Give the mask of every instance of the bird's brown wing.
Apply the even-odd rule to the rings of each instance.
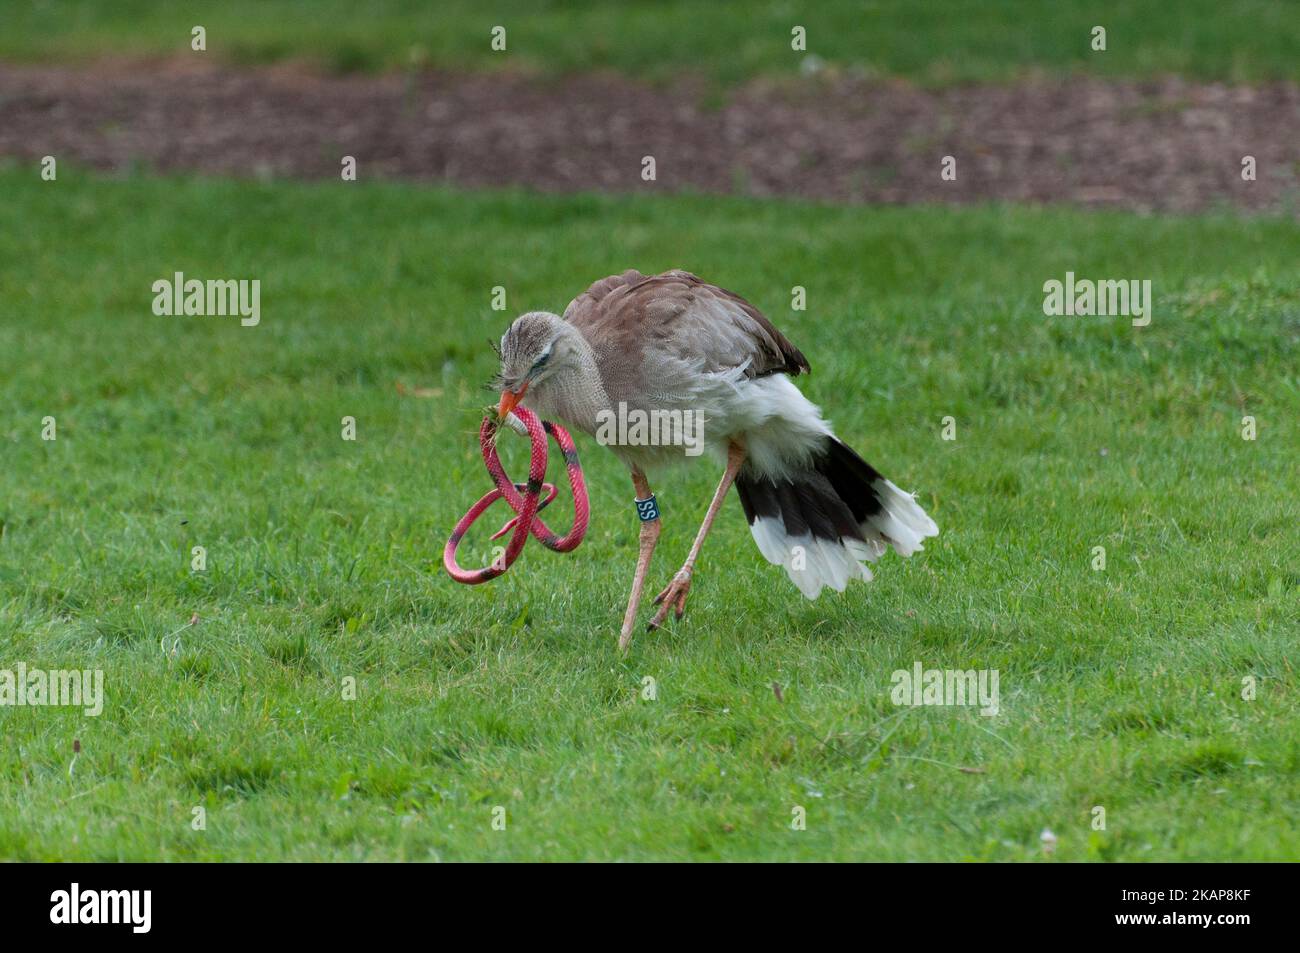
[[[744,375],[753,378],[779,372],[793,376],[811,370],[805,357],[762,313],[741,297],[679,269],[651,277],[633,270],[599,280],[567,306],[563,318],[580,330],[603,360],[640,366],[656,352],[685,361],[703,361],[703,371],[717,372],[745,366]]]

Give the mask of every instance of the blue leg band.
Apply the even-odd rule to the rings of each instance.
[[[647,499],[634,499],[635,504],[638,516],[642,522],[647,522],[659,519],[660,514],[655,496],[653,494]]]

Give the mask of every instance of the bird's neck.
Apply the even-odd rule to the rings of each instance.
[[[589,434],[595,434],[598,426],[598,414],[610,407],[610,400],[604,388],[593,350],[580,332],[570,327],[569,333],[578,357],[578,363],[549,378],[539,389],[534,401],[535,407],[545,417],[553,417]]]

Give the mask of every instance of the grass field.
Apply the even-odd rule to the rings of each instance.
[[[63,166],[56,184],[10,168],[0,182],[0,666],[103,668],[107,703],[98,719],[68,709],[0,707],[0,859],[1033,859],[1049,827],[1062,860],[1300,859],[1300,703],[1294,661],[1300,598],[1297,492],[1300,236],[1291,220],[1155,218],[1055,210],[842,209],[727,199],[547,197],[358,184],[310,185],[87,177]],[[685,621],[637,639],[625,659],[613,650],[638,530],[627,477],[609,453],[580,438],[596,516],[586,543],[569,557],[530,546],[509,576],[483,587],[458,587],[440,571],[440,547],[455,519],[489,485],[473,440],[494,358],[487,344],[519,310],[561,307],[592,279],[626,268],[686,267],[752,298],[806,351],[815,371],[803,384],[852,446],[920,498],[944,530],[922,555],[886,558],[873,584],[809,603],[755,551],[734,499],[706,548]],[[1121,319],[1044,317],[1041,285],[1065,274],[1153,279],[1157,309],[1147,329]],[[191,276],[261,278],[262,321],[152,315],[150,283],[179,270]],[[890,673],[923,665],[1000,670],[1001,712],[893,706]],[[650,583],[657,590],[681,561],[718,474],[702,465],[656,479],[666,524]],[[489,310],[492,285],[508,288],[509,313]],[[808,287],[808,311],[789,311],[791,286]],[[466,551],[466,562],[486,562],[486,531]],[[357,441],[340,439],[342,416],[357,418]],[[206,572],[189,569],[194,545],[208,551]],[[790,830],[794,805],[807,808],[807,831]],[[1241,439],[1244,414],[1257,418],[1258,440]],[[57,418],[57,440],[41,440],[43,417]],[[1092,547],[1106,547],[1107,569],[1091,570]],[[939,439],[946,415],[957,419],[957,440]],[[658,700],[641,699],[643,677],[657,680]],[[1106,808],[1107,830],[1091,830],[1093,807]],[[507,809],[506,831],[490,827],[494,806]],[[1255,700],[1240,697],[1245,676],[1259,679]],[[357,678],[357,700],[342,699],[343,678]],[[400,395],[397,382],[438,396]]]
[[[783,2],[661,0],[618,3],[450,0],[369,0],[361,17],[353,0],[222,0],[218,2],[135,0],[35,1],[8,8],[0,35],[0,57],[30,59],[189,55],[191,27],[205,26],[208,55],[243,63],[303,59],[340,71],[409,67],[537,69],[548,73],[610,68],[656,81],[691,73],[725,84],[764,74],[794,74],[806,55],[791,49],[791,29],[797,24],[807,29],[807,51],[828,66],[908,78],[929,85],[1014,78],[1029,70],[1057,74],[1081,71],[1105,76],[1144,78],[1170,73],[1235,82],[1300,78],[1300,21],[1292,4],[1270,0],[1017,0],[916,3],[905,0],[832,0],[802,6]],[[507,29],[507,51],[492,51],[490,31],[499,24]],[[1107,50],[1091,51],[1091,29],[1107,28]]]

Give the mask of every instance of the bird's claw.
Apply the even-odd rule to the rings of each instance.
[[[689,567],[684,567],[674,577],[667,587],[656,596],[652,604],[660,607],[647,625],[647,631],[653,631],[659,628],[666,619],[669,610],[673,608],[675,619],[683,618],[685,602],[691,586],[692,572]]]

